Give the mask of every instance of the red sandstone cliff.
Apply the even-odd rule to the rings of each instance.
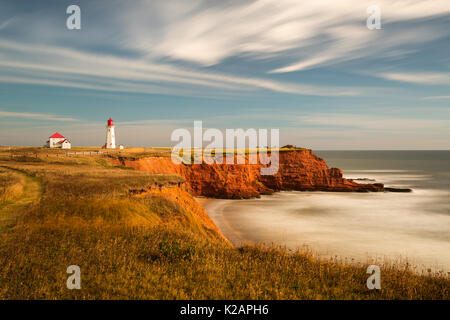
[[[159,157],[138,159],[138,160],[123,158],[118,159],[122,165],[141,170],[159,173],[177,174],[185,178],[187,189],[194,195],[221,198],[248,198],[275,191],[288,190],[313,191],[345,191],[354,192],[383,191],[385,187],[381,184],[360,184],[343,178],[341,169],[329,168],[324,160],[313,154],[311,150],[300,150],[282,151],[279,155],[279,169],[275,175],[260,175],[261,164],[236,164],[232,165],[224,164],[197,164],[189,165],[173,163],[170,158]]]

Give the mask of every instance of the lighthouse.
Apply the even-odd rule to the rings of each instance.
[[[116,148],[115,137],[115,130],[113,121],[110,116],[110,118],[107,122],[107,131],[106,142],[105,147],[108,149],[114,149]]]

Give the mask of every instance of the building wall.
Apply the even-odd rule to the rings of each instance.
[[[70,149],[71,147],[71,143],[67,142],[63,142],[65,143],[62,143],[61,148],[64,149]]]
[[[49,147],[52,148],[56,148],[60,147],[57,143],[63,139],[61,138],[50,138],[49,141]]]
[[[116,148],[115,139],[115,131],[114,126],[111,127],[107,126],[107,133],[106,144],[106,148],[110,149],[108,148],[114,149]]]

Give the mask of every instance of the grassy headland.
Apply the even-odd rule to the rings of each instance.
[[[0,165],[20,172],[40,182],[44,191],[40,198],[17,212],[18,220],[15,226],[0,233],[0,298],[5,299],[448,299],[450,291],[450,278],[443,274],[414,274],[408,266],[389,263],[381,264],[382,290],[367,290],[367,265],[348,265],[339,260],[327,261],[319,260],[310,252],[293,252],[282,248],[251,245],[236,248],[223,238],[205,212],[183,188],[183,180],[178,176],[147,173],[111,165],[107,159],[97,156],[59,157],[54,156],[18,157],[2,156],[0,151]],[[78,265],[81,269],[81,290],[66,289],[67,269],[68,265]],[[11,182],[0,184],[1,193]]]
[[[24,181],[23,176],[18,174],[13,171],[4,169],[0,167],[0,205],[2,205],[9,201],[13,200],[16,197],[22,194],[24,186]]]

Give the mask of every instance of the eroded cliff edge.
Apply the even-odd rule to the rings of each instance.
[[[182,176],[186,181],[185,187],[195,196],[202,196],[218,198],[247,198],[256,197],[262,194],[269,194],[275,191],[289,190],[306,191],[329,191],[352,192],[376,192],[385,190],[384,185],[379,183],[371,184],[360,184],[344,178],[340,169],[336,168],[329,168],[325,161],[307,149],[281,151],[279,155],[279,169],[275,175],[260,175],[260,168],[265,165],[259,164],[194,164],[190,165],[173,163],[170,157],[152,157],[137,159],[123,157],[113,160],[124,166],[155,173],[176,174]]]

